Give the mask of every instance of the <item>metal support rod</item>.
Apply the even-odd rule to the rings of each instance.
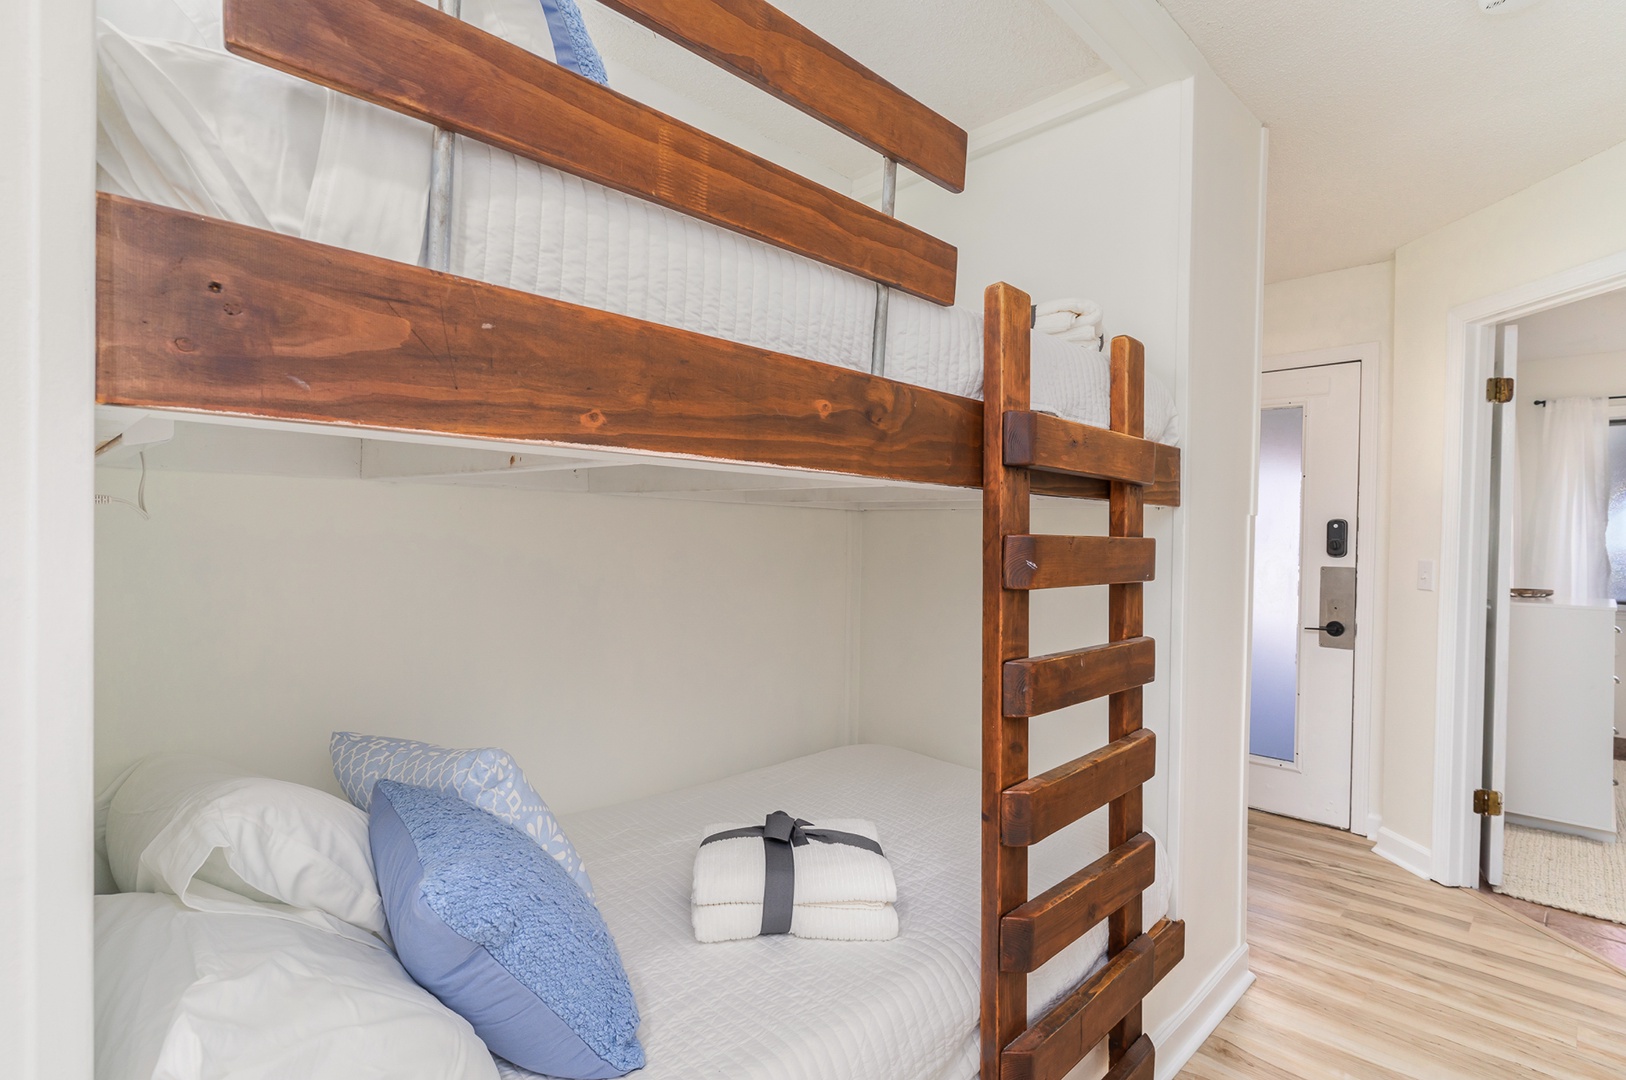
[[[872,346],[872,357],[871,374],[883,375],[885,371],[890,292],[886,285],[877,283],[877,299]],[[895,216],[897,173],[897,162],[889,157],[883,159],[881,211],[888,216]]]
[[[437,127],[433,137],[429,194],[425,238],[424,265],[434,270],[449,271],[451,263],[451,243],[455,147],[454,133]],[[437,0],[439,10],[456,18],[461,18],[461,0]]]

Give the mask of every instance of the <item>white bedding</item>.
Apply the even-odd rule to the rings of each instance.
[[[563,823],[592,869],[600,908],[614,936],[644,1019],[638,1032],[649,1060],[640,1080],[973,1080],[977,1072],[979,849],[979,775],[974,771],[890,747],[844,747],[686,790],[566,817]],[[359,1076],[476,1080],[492,1074],[472,1029],[414,984],[386,949],[297,922],[187,909],[170,895],[125,894],[97,897],[97,1080],[195,1080],[299,1075],[307,1080],[353,1080]],[[842,942],[776,937],[700,945],[690,927],[690,879],[696,846],[710,822],[761,818],[778,808],[815,822],[852,814],[874,821],[896,876],[900,934],[888,942]],[[1104,811],[1035,847],[1030,868],[1032,892],[1047,888],[1106,852]],[[1030,979],[1030,1012],[1036,1016],[1103,961],[1104,922],[1043,967]],[[1147,925],[1166,914],[1168,870],[1160,848],[1156,884],[1143,897]],[[1100,1047],[1074,1076],[1098,1077],[1106,1070]],[[506,1078],[530,1076],[498,1061]]]
[[[640,1080],[723,1077],[733,1080],[972,1080],[977,1070],[980,779],[978,772],[888,746],[842,747],[707,785],[563,818],[563,824],[592,870],[601,910],[615,938],[644,1019],[639,1032],[649,1063]],[[849,816],[874,820],[897,879],[900,935],[892,941],[851,943],[776,937],[716,944],[697,944],[690,925],[689,890],[695,847],[709,822],[759,818],[778,808],[809,820]],[[1037,894],[1106,852],[1104,811],[1037,846],[1031,855],[1031,891]],[[1044,967],[1030,979],[1030,1013],[1039,1014],[1102,961],[1107,931],[1103,922]],[[1159,847],[1157,884],[1145,894],[1143,914],[1148,926],[1166,913],[1168,871]]]
[[[98,148],[99,184],[106,190],[405,261],[417,262],[422,245],[429,170],[429,126],[224,53],[220,35],[220,0],[99,0],[100,135]],[[866,280],[475,142],[458,140],[452,270],[466,276],[829,363],[868,371],[876,294]],[[982,396],[981,314],[892,294],[886,375],[973,398]],[[1101,427],[1107,423],[1107,362],[1102,352],[1038,334],[1033,343],[1033,406]],[[464,0],[463,18],[536,51],[548,32],[535,0]],[[1162,382],[1148,378],[1146,436],[1170,443],[1177,437],[1172,397]]]

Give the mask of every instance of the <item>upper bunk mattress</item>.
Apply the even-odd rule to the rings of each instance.
[[[99,184],[111,192],[402,261],[419,263],[424,243],[432,132],[428,125],[224,52],[219,0],[98,0]],[[869,370],[877,291],[869,281],[469,139],[457,139],[451,272],[496,284],[856,370]],[[895,291],[890,300],[885,375],[967,397],[982,397],[982,318],[978,312],[938,306]],[[1035,333],[1033,341],[1032,406],[1098,427],[1108,425],[1108,363],[1103,352]],[[542,55],[552,56],[546,17],[536,0],[462,0],[463,19]],[[1160,380],[1147,378],[1145,435],[1172,444],[1177,435],[1172,395]]]
[[[728,1077],[732,1080],[973,1080],[978,1070],[980,875],[980,773],[896,748],[865,745],[839,748],[694,788],[568,816],[562,822],[592,873],[600,909],[615,939],[640,1008],[647,1067],[635,1075],[646,1080]],[[755,820],[778,808],[812,821],[852,816],[874,820],[897,880],[900,935],[887,942],[840,942],[769,937],[716,944],[695,942],[688,899],[696,847],[708,824]],[[1031,849],[1030,882],[1034,896],[1107,852],[1106,815],[1102,810]],[[1107,942],[1103,921],[1030,978],[1030,1014],[1038,1016],[1102,962]],[[1167,912],[1168,866],[1159,845],[1156,884],[1144,895],[1143,916],[1148,927]],[[1084,1076],[1104,1073],[1105,1055],[1099,1050]],[[509,1078],[531,1075],[503,1064]]]

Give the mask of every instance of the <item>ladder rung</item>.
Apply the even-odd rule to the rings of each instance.
[[[1153,1080],[1155,1073],[1155,1052],[1153,1044],[1149,1036],[1143,1034],[1128,1050],[1120,1060],[1102,1080]]]
[[[1104,968],[1088,978],[1039,1021],[1007,1045],[1002,1054],[1002,1080],[1059,1080],[1107,1035],[1154,987],[1154,951],[1152,939],[1144,934],[1112,958]]]
[[[1004,460],[1007,467],[1025,467],[1047,471],[1145,485],[1151,485],[1156,479],[1157,444],[1145,439],[1036,412],[1015,410],[1006,412],[1004,427]]]
[[[1155,957],[1154,983],[1159,982],[1183,959],[1185,948],[1185,924],[1183,920],[1174,921],[1164,918],[1154,925],[1146,936],[1150,937],[1154,943]]]
[[[1001,921],[1000,947],[1002,971],[1033,972],[1102,920],[1151,886],[1155,878],[1155,842],[1143,831],[1052,888],[1009,912]]]
[[[1144,727],[1079,758],[1004,790],[1001,800],[1001,841],[1010,847],[1034,844],[1153,778],[1155,768],[1155,734]]]
[[[1032,471],[1030,475],[1031,494],[1066,498],[1107,499],[1110,494],[1110,484],[1104,480],[1059,473]],[[1142,489],[1146,505],[1177,506],[1181,504],[1180,478],[1181,474],[1181,457],[1179,448],[1156,443],[1156,478],[1153,484]]]
[[[1003,666],[1003,714],[1012,717],[1031,717],[1144,685],[1155,678],[1155,647],[1152,638],[1139,637],[1073,651],[1008,661]]]
[[[1005,588],[1010,589],[1039,589],[1147,582],[1153,580],[1155,572],[1155,539],[1128,537],[1037,535],[1014,535],[1005,538],[1004,555]]]

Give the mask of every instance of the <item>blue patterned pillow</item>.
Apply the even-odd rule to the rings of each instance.
[[[553,43],[556,63],[602,85],[607,85],[608,79],[602,59],[590,37],[576,0],[541,0]]]
[[[526,780],[522,770],[507,752],[497,748],[452,749],[416,741],[335,731],[329,745],[335,776],[346,795],[362,811],[368,811],[374,784],[380,780],[392,780],[440,792],[449,792],[521,830],[563,866],[591,900],[595,892],[579,855],[543,799]]]
[[[370,841],[387,918],[398,958],[414,979],[468,1021],[492,1052],[523,1068],[546,1076],[581,1080],[609,1080],[645,1066],[645,1056],[636,1034],[641,1019],[619,953],[601,916],[561,867],[517,830],[452,795],[384,780],[377,785],[370,815]]]

